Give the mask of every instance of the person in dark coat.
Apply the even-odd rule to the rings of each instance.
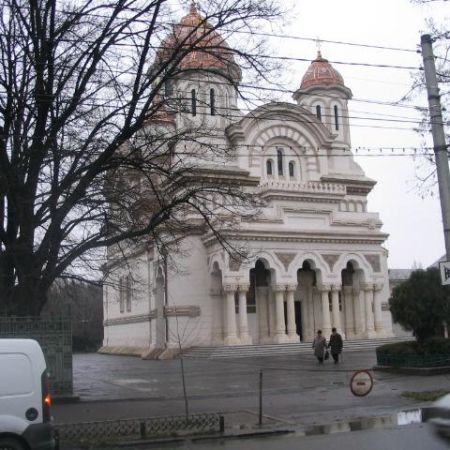
[[[329,348],[335,364],[339,363],[339,356],[342,351],[343,347],[343,340],[340,334],[338,333],[337,332],[336,328],[332,328],[332,333],[330,336],[328,347]]]
[[[327,347],[327,343],[325,338],[322,335],[322,331],[318,330],[315,338],[312,344],[312,349],[313,347],[315,357],[317,358],[320,364],[322,364],[324,360],[324,355]]]

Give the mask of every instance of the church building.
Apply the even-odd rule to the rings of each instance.
[[[392,320],[387,305],[389,294],[387,251],[382,245],[387,238],[378,214],[368,211],[367,198],[376,182],[367,177],[352,156],[348,104],[352,94],[340,74],[319,52],[304,74],[298,76],[299,83],[292,102],[270,102],[247,112],[239,109],[237,88],[242,76],[240,69],[220,34],[213,30],[207,39],[221,43],[219,54],[196,51],[187,54],[179,65],[187,69],[166,83],[164,95],[168,97],[181,93],[188,106],[159,111],[144,126],[176,132],[192,125],[202,130],[209,144],[233,149],[226,159],[211,158],[203,163],[202,170],[221,180],[232,180],[260,201],[260,209],[256,215],[240,215],[222,234],[234,248],[245,248],[246,258],[227,251],[216,235],[201,228],[184,237],[178,244],[179,253],[171,256],[175,264],[168,264],[151,240],[125,259],[122,253],[108,252],[107,271],[104,288],[104,348],[142,354],[158,349],[201,346],[224,346],[310,342],[319,328],[327,339],[333,326],[348,340],[392,336]],[[157,58],[165,59],[164,46],[170,48],[171,40],[185,37],[204,20],[193,5],[190,11],[165,40]]]

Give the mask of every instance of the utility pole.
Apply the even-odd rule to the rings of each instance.
[[[429,111],[432,129],[432,133],[440,197],[446,252],[446,260],[450,262],[450,176],[448,160],[448,155],[443,124],[441,105],[436,73],[435,62],[432,45],[432,40],[431,35],[427,34],[421,36],[421,44],[429,106]]]

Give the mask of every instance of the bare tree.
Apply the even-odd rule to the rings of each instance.
[[[448,25],[445,20],[429,18],[426,21],[426,33],[429,33],[433,39],[433,50],[436,57],[436,65],[438,76],[438,80],[441,90],[441,103],[443,106],[443,112],[444,126],[446,133],[448,143],[450,136],[450,132],[448,126],[450,123],[450,117],[448,113],[450,108],[450,34],[448,31]],[[418,189],[421,195],[434,195],[437,182],[437,176],[434,155],[428,150],[417,158],[416,169],[416,174],[418,182]],[[426,94],[425,79],[422,69],[413,74],[413,80],[412,85],[409,91],[401,100],[414,100],[418,97]],[[419,135],[422,139],[423,147],[426,147],[431,131],[430,116],[429,118],[428,108],[417,108],[423,118],[416,130]],[[438,3],[442,3],[448,0],[411,0],[411,3],[419,5]]]
[[[211,195],[232,196],[236,200],[232,208],[247,201],[237,183],[218,184],[199,171],[194,159],[174,151],[176,143],[187,142],[187,153],[203,158],[225,157],[229,149],[207,144],[211,136],[202,136],[200,130],[177,130],[170,126],[172,112],[183,106],[183,98],[175,105],[161,95],[167,80],[191,69],[180,63],[195,52],[206,52],[218,60],[238,60],[241,67],[249,68],[259,77],[267,76],[268,61],[260,57],[263,47],[251,30],[263,21],[272,21],[281,14],[273,0],[209,0],[203,14],[204,20],[182,39],[171,39],[169,48],[163,38],[174,31],[177,15],[166,0],[119,0],[112,2],[101,0],[71,2],[51,0],[4,0],[1,4],[0,35],[0,311],[9,314],[39,314],[46,300],[47,291],[57,277],[81,277],[92,269],[98,269],[105,248],[136,242],[144,235],[162,243],[168,232],[178,234],[194,226],[207,226],[220,237],[216,210]],[[218,37],[217,29],[229,36],[237,29],[248,31],[248,39],[240,40],[241,47],[232,49]],[[238,81],[233,71],[220,73],[224,80],[237,86]],[[182,219],[194,212],[201,220],[196,224]],[[152,127],[152,132],[145,131],[148,122],[165,125]]]

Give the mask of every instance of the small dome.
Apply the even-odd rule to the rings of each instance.
[[[239,73],[238,77],[240,78],[240,72],[234,60],[233,53],[229,46],[219,33],[212,29],[211,25],[200,15],[195,5],[192,3],[189,14],[182,18],[179,24],[175,26],[173,31],[161,44],[161,50],[157,53],[156,62],[170,61],[174,53],[180,53],[180,46],[186,49],[188,53],[182,59],[179,65],[180,69],[195,69],[226,70],[227,75],[232,68]]]
[[[344,86],[344,80],[340,73],[335,69],[332,66],[327,60],[323,58],[319,50],[317,57],[311,64],[304,75],[301,84],[300,89],[304,89],[312,86],[335,85]]]

